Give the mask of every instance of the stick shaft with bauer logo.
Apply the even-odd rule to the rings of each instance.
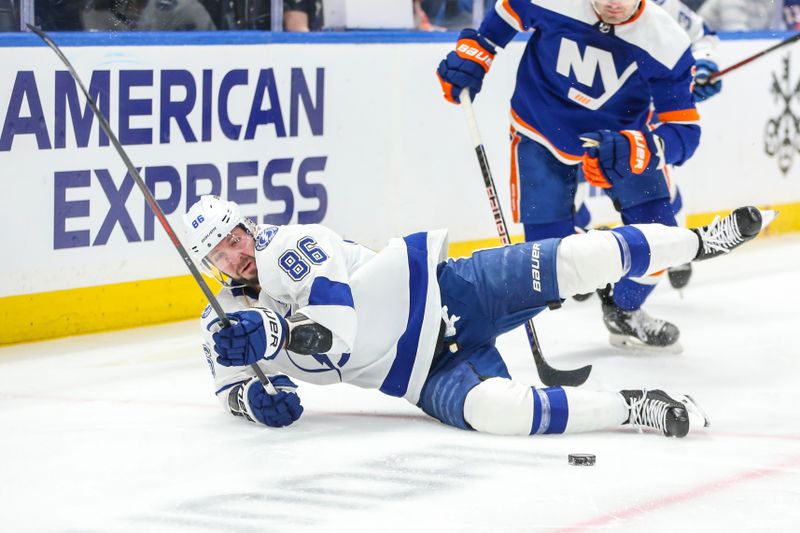
[[[463,109],[480,167],[498,235],[504,245],[510,245],[511,241],[499,201],[478,127],[468,89],[464,88],[460,94],[460,102]],[[590,374],[592,366],[588,365],[574,370],[561,370],[551,367],[544,358],[534,326],[531,318],[524,324],[538,374],[543,383],[548,386],[578,386],[584,383]]]

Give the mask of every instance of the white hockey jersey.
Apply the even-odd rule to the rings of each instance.
[[[685,30],[691,41],[692,56],[696,59],[703,59],[717,62],[717,48],[719,43],[719,39],[712,29],[707,26],[702,18],[679,0],[652,0],[663,9]]]
[[[264,225],[257,228],[255,254],[261,288],[260,294],[249,288],[223,288],[219,295],[220,304],[227,313],[257,306],[270,308],[286,316],[299,312],[330,330],[334,336],[332,349],[326,354],[300,355],[283,349],[273,358],[258,363],[266,374],[282,374],[314,384],[350,383],[361,387],[378,389],[388,395],[402,397],[415,404],[428,374],[442,321],[441,302],[437,277],[437,266],[446,259],[447,231],[439,230],[393,239],[378,253],[343,239],[330,229],[319,225],[298,225],[276,226]],[[227,389],[255,375],[249,367],[227,368],[217,364],[209,326],[216,318],[209,305],[204,311],[201,320],[204,336],[204,351],[214,377],[217,396],[226,404]]]

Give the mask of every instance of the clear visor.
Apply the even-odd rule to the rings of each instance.
[[[618,24],[624,22],[632,17],[639,5],[641,0],[590,0],[594,9],[603,21],[610,24]]]
[[[253,240],[251,234],[242,228],[238,226],[229,233],[202,259],[201,264],[203,270],[225,285],[232,286],[236,278],[244,278],[242,272],[253,260],[251,255],[252,249],[250,244]]]
[[[205,274],[215,279],[224,286],[233,287],[242,285],[241,283],[234,280],[231,276],[220,270],[206,259],[204,258],[201,263],[201,271]]]

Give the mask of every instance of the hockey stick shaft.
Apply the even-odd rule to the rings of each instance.
[[[739,68],[773,51],[800,40],[800,33],[797,33],[772,46],[738,62],[719,71],[710,76],[709,82],[712,82],[726,74]]]
[[[136,168],[123,148],[108,122],[87,90],[71,63],[52,39],[40,29],[28,23],[27,28],[41,38],[55,53],[66,67],[86,98],[87,102],[99,123],[124,163],[130,175],[141,190],[147,203],[164,229],[208,301],[220,320],[223,327],[230,327],[231,323],[215,296],[194,263]],[[278,393],[267,377],[257,364],[252,364],[251,367],[267,391],[272,394]]]
[[[496,189],[478,127],[477,122],[468,89],[463,89],[460,94],[461,107],[463,108],[471,138],[479,163],[486,191],[499,237],[504,245],[509,245],[511,242],[507,227],[499,201]],[[543,383],[548,386],[578,386],[585,382],[591,370],[591,365],[572,370],[559,370],[550,366],[544,358],[532,318],[524,324],[538,374]]]

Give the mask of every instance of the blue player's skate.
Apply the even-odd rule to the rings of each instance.
[[[692,267],[691,263],[686,263],[684,264],[668,268],[667,273],[670,284],[674,289],[684,289],[688,284],[692,274]]]
[[[603,320],[610,333],[610,342],[613,346],[621,348],[650,348],[672,352],[681,352],[681,347],[677,344],[680,334],[679,329],[673,324],[665,320],[654,318],[641,309],[630,311],[623,310],[615,305],[603,302]]]
[[[677,342],[680,335],[678,328],[673,324],[664,320],[654,318],[641,309],[629,311],[622,309],[615,304],[609,287],[597,293],[601,296],[604,323],[610,332],[609,341],[613,347],[631,349],[648,349],[679,353],[682,349]]]
[[[615,305],[613,297],[608,289],[599,292],[602,302],[604,322],[610,333],[610,342],[613,346],[623,348],[646,349],[676,353],[682,350],[678,342],[680,333],[677,327],[669,322],[651,317],[641,309],[630,311],[624,310]],[[716,217],[709,225],[693,229],[699,240],[699,249],[693,261],[700,261],[726,254],[741,245],[755,238],[776,216],[777,212],[769,210],[762,211],[752,206],[737,208],[725,217]]]

